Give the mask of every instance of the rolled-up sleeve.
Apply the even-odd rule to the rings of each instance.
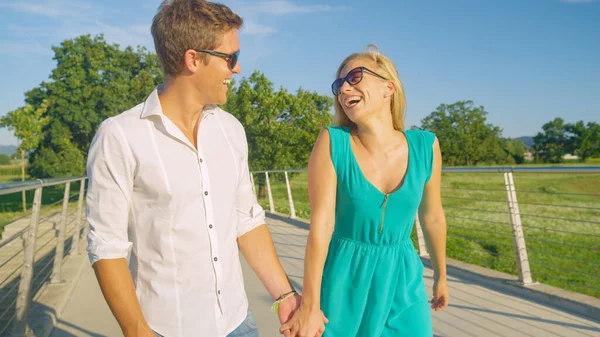
[[[133,191],[133,177],[134,167],[132,154],[120,128],[114,120],[108,119],[101,124],[91,144],[88,156],[87,167],[87,172],[89,180],[86,198],[86,206],[87,220],[90,226],[90,230],[87,238],[88,242],[87,250],[91,264],[103,259],[109,259],[126,258],[133,244],[128,239],[128,221],[131,196]]]
[[[265,223],[265,214],[263,208],[259,205],[251,182],[248,164],[248,147],[245,133],[242,128],[241,142],[242,158],[240,165],[240,174],[237,192],[236,203],[236,208],[238,217],[237,232],[237,236],[240,237],[253,229]]]

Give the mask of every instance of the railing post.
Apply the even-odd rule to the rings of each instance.
[[[265,172],[267,188],[268,192],[268,196],[270,209],[270,212],[275,212],[275,209],[273,201],[272,195],[269,178],[268,172]]]
[[[70,253],[72,255],[79,255],[79,244],[81,236],[81,226],[83,219],[83,201],[85,197],[84,195],[86,179],[82,179],[80,182],[80,187],[78,203],[76,215],[76,220],[75,231],[73,237],[73,242]]]
[[[25,150],[21,149],[21,181],[25,181],[25,162],[24,151]],[[24,189],[22,192],[22,200],[23,212],[26,212],[27,210],[26,199],[26,192]]]
[[[511,222],[514,252],[515,254],[519,280],[522,285],[529,285],[533,284],[525,242],[516,193],[513,179],[512,172],[505,172],[504,177],[510,218]]]
[[[12,337],[25,337],[28,325],[29,311],[32,299],[32,285],[34,262],[36,246],[36,242],[42,195],[42,188],[40,185],[35,191],[29,228],[24,250],[24,264],[22,269],[21,276],[16,304],[16,309],[14,327]]]
[[[290,185],[287,171],[284,171],[288,196],[290,208],[290,216],[292,219],[296,218],[296,214],[293,201],[291,189]]]
[[[424,238],[423,232],[420,223],[419,216],[418,213],[415,217],[414,225],[416,229],[417,238],[419,250],[419,255],[422,256],[429,256]]]
[[[63,200],[61,216],[58,231],[56,248],[53,268],[51,276],[51,284],[62,283],[62,269],[64,254],[65,236],[68,208],[70,189],[70,182],[66,182],[65,187],[64,196]]]
[[[250,173],[250,178],[252,185],[254,194],[256,195],[256,189],[255,182],[253,176],[253,175],[250,171],[249,175]]]

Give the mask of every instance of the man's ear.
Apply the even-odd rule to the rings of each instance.
[[[197,56],[197,52],[194,52],[196,51],[190,49],[185,52],[183,60],[184,62],[184,72],[190,73],[194,73],[199,70],[198,69],[203,61],[199,58]]]

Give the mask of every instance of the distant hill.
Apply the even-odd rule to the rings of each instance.
[[[529,148],[533,147],[534,143],[533,137],[529,136],[525,136],[521,137],[515,138],[516,140],[520,140],[524,143],[527,148]]]
[[[3,154],[10,156],[14,154],[16,152],[17,148],[17,146],[11,145],[0,145],[0,153]]]

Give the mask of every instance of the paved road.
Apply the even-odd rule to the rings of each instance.
[[[449,274],[451,294],[451,306],[441,313],[433,313],[434,336],[454,337],[475,336],[562,336],[566,337],[585,336],[600,336],[600,324],[583,318],[529,301],[491,290],[482,283],[476,283]],[[121,336],[120,330],[103,299],[91,268],[86,268],[60,320],[51,337],[112,337]],[[282,221],[270,219],[268,221],[281,260],[292,281],[300,288],[302,284],[303,260],[307,230]],[[249,267],[245,263],[243,266],[248,296],[256,317],[261,337],[278,337],[279,323],[270,309],[271,299]],[[429,293],[432,285],[432,270],[425,269],[425,279]]]

